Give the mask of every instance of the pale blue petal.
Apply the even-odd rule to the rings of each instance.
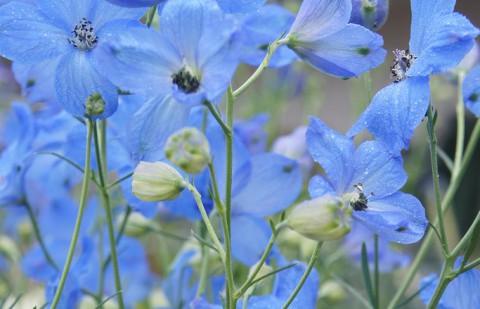
[[[267,295],[257,296],[255,295],[248,298],[248,303],[247,308],[250,309],[276,309],[280,308],[284,305],[284,301],[283,301],[272,295]],[[239,302],[239,306],[243,306],[243,300]]]
[[[266,153],[252,157],[251,162],[251,169],[250,180],[246,185],[241,192],[233,197],[233,202],[232,213],[247,213],[262,217],[269,216],[285,209],[293,203],[300,193],[302,185],[302,175],[301,170],[297,162],[282,156],[271,153]]]
[[[408,149],[410,141],[416,128],[425,116],[429,103],[430,98],[429,77],[413,77],[400,82],[389,85],[378,92],[374,97],[372,102],[359,118],[347,134],[347,136],[353,136],[366,129],[370,132],[380,141],[387,145],[393,153],[398,153],[403,149]]]
[[[463,99],[466,107],[478,117],[480,117],[480,66],[473,69],[469,72],[465,78],[462,91],[463,93]]]
[[[297,44],[293,45],[292,49],[305,61],[317,69],[327,74],[337,77],[346,78],[355,77],[381,64],[385,60],[386,51],[382,48],[383,42],[383,38],[379,35],[361,26],[353,24],[349,24],[341,30],[323,38],[305,43],[301,42]]]
[[[422,301],[425,305],[429,303],[435,291],[436,287],[438,284],[438,279],[439,279],[436,273],[431,273],[422,279],[419,284],[419,288],[421,289],[419,296]],[[441,299],[438,305],[438,309],[441,309]]]
[[[283,271],[278,274],[274,286],[274,294],[281,300],[286,301],[292,293],[301,279],[306,270],[306,265],[299,263]],[[302,309],[311,308],[315,308],[320,279],[318,272],[314,269],[312,269],[304,284],[300,290],[297,296],[289,308]]]
[[[328,194],[334,195],[335,193],[336,195],[335,190],[332,186],[332,185],[326,178],[321,175],[317,175],[313,177],[312,177],[309,183],[308,191],[312,199]]]
[[[67,42],[70,35],[69,30],[62,28],[53,20],[48,16],[32,6],[22,3],[14,2],[0,7],[0,54],[5,57],[12,60],[27,63],[39,62],[48,59],[73,51],[74,47]]]
[[[220,8],[226,13],[242,13],[242,14],[254,11],[260,9],[260,7],[267,1],[265,0],[217,0],[217,2]]]
[[[127,139],[129,147],[135,161],[141,160],[152,161],[160,160],[159,155],[163,156],[163,147],[165,142],[170,135],[185,124],[188,118],[190,108],[176,102],[172,97],[167,95],[167,96],[154,97],[147,100],[144,104],[131,118],[127,128]]]
[[[306,132],[307,147],[315,162],[319,163],[325,171],[333,186],[337,192],[344,192],[347,187],[351,182],[354,170],[353,166],[354,158],[354,146],[353,139],[340,134],[329,127],[318,118],[311,117],[311,122]]]
[[[235,259],[246,265],[251,266],[259,261],[266,247],[271,235],[271,231],[269,225],[262,219],[253,215],[233,215],[232,220],[231,231],[232,253]]]
[[[355,163],[354,161],[355,171],[351,189],[354,190],[353,185],[361,183],[366,194],[374,193],[377,199],[398,191],[405,183],[407,179],[407,175],[403,167],[403,163],[401,157],[393,154],[381,143],[377,141],[366,141],[357,147],[355,154]]]
[[[105,74],[111,81],[122,89],[136,93],[141,93],[147,96],[157,95],[161,93],[171,92],[172,86],[172,75],[181,69],[183,66],[181,55],[174,48],[160,33],[152,29],[144,28],[132,28],[116,36],[106,44],[100,44],[95,50],[95,61],[101,67]]]
[[[418,242],[423,236],[428,222],[425,216],[425,211],[422,205],[418,199],[411,195],[400,192],[398,192],[389,196],[379,199],[372,197],[368,204],[367,210],[353,212],[353,218],[361,223],[373,232],[393,242],[408,244]]]
[[[351,0],[304,0],[301,5],[299,11],[291,28],[289,34],[295,38],[295,41],[314,41],[325,37],[345,27],[349,20],[352,8]]]
[[[454,13],[443,16],[435,16],[428,21],[428,27],[424,32],[429,34],[424,36],[422,47],[415,62],[407,72],[407,76],[425,76],[431,74],[439,74],[457,65],[473,47],[474,39],[480,32],[465,17],[457,13]]]
[[[106,0],[109,2],[119,6],[126,7],[149,7],[155,4],[157,4],[163,1],[164,0]]]
[[[106,103],[104,112],[100,115],[93,118],[105,118],[111,115],[116,111],[118,104],[118,99],[117,88],[109,81],[98,72],[93,63],[88,52],[75,51],[75,52],[65,55],[60,61],[57,67],[55,83],[56,92],[58,101],[67,111],[76,116],[83,117],[86,111],[85,106],[86,98],[98,92]]]

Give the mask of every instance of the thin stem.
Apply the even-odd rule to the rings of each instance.
[[[203,103],[208,109],[217,122],[221,127],[223,131],[225,136],[230,135],[232,134],[231,128],[226,125],[221,116],[217,111],[211,102],[205,100]]]
[[[233,97],[236,98],[248,88],[263,72],[268,66],[273,55],[278,48],[283,45],[288,44],[289,40],[288,37],[283,39],[278,39],[269,45],[266,56],[261,63],[254,73],[248,78],[246,82],[233,92]]]
[[[132,176],[133,174],[134,173],[130,173],[126,175],[117,180],[112,183],[108,185],[107,186],[106,188],[107,190],[119,184],[125,180],[126,180]]]
[[[460,270],[460,273],[462,273],[470,270],[480,265],[480,258],[477,259],[472,262],[468,264]]]
[[[323,244],[323,241],[322,241],[317,242],[317,243],[310,260],[305,271],[296,287],[283,306],[282,309],[285,309],[289,307],[291,303],[292,303],[303,286],[309,275],[314,266],[314,265],[317,260],[320,253],[321,248]]]
[[[474,221],[464,236],[460,241],[456,247],[452,251],[451,256],[455,258],[456,257],[460,255],[462,251],[469,243],[480,222],[480,212],[479,212],[474,220]]]
[[[475,152],[477,143],[480,137],[480,121],[478,119],[474,128],[466,149],[461,163],[458,170],[453,170],[451,182],[442,201],[442,211],[444,212],[449,208],[463,177]],[[389,304],[388,309],[393,309],[399,301],[409,286],[426,254],[433,239],[434,232],[431,228],[427,233],[421,246],[416,256],[409,269],[406,277],[402,282],[402,284],[399,288]]]
[[[457,130],[456,141],[455,156],[455,160],[454,164],[453,171],[458,171],[463,157],[463,153],[465,134],[465,109],[463,99],[462,87],[464,78],[466,72],[460,71],[458,76],[457,95],[456,113],[457,119]]]
[[[208,167],[212,184],[214,196],[213,198],[214,198],[215,205],[219,213],[223,215],[225,210],[224,211],[224,207],[223,203],[220,198],[220,195],[216,178],[215,174],[215,170],[214,166],[212,162],[208,162]]]
[[[202,295],[205,290],[206,285],[208,278],[209,257],[207,245],[206,247],[203,243],[201,249],[202,262],[201,266],[199,283],[197,291],[196,296],[199,297]],[[202,226],[200,227],[201,231],[201,237],[205,239],[205,228]]]
[[[87,126],[87,130],[86,145],[84,173],[79,207],[73,234],[66,260],[59,283],[58,287],[55,293],[51,308],[54,309],[57,307],[68,274],[75,249],[78,238],[81,225],[87,197],[89,175],[90,171],[90,163],[91,147],[92,131],[94,124],[88,119],[86,120]]]
[[[191,184],[187,181],[185,181],[185,184],[186,188],[190,191],[193,196],[195,200],[202,217],[205,224],[210,237],[211,237],[219,253],[222,260],[223,261],[225,261],[225,252],[223,247],[215,232],[213,227],[207,214],[205,208],[201,199],[201,196],[197,189]]]
[[[352,286],[348,283],[339,277],[333,274],[329,275],[338,283],[342,286],[353,296],[358,300],[368,309],[373,309],[373,308],[369,302],[358,292],[358,289]]]
[[[113,224],[113,217],[110,202],[110,197],[107,189],[108,173],[106,154],[106,124],[105,120],[101,120],[101,121],[96,128],[94,137],[95,143],[95,149],[97,157],[97,163],[101,187],[100,191],[105,211],[107,224],[107,229],[110,247],[110,256],[111,256],[115,282],[116,294],[118,301],[118,305],[120,309],[124,309],[124,304],[122,290],[116,245],[115,234]]]
[[[35,235],[45,256],[46,259],[51,266],[55,268],[55,270],[59,271],[60,269],[53,259],[49,253],[47,248],[44,242],[39,229],[39,226],[32,208],[28,201],[24,200],[24,204],[26,208],[32,225],[34,230]]]
[[[442,271],[440,275],[439,281],[431,298],[429,303],[426,308],[428,309],[432,309],[437,308],[438,303],[445,290],[448,285],[453,279],[454,277],[449,275],[451,275],[451,271],[454,260],[450,259],[447,259],[442,269]]]
[[[122,237],[123,237],[128,220],[129,217],[132,211],[132,209],[128,204],[125,213],[125,215],[123,219],[118,233],[116,237],[116,245],[118,245],[119,244]],[[111,261],[111,254],[109,254],[102,264],[102,272],[106,272],[105,271]]]
[[[440,192],[439,176],[438,169],[437,153],[436,152],[437,140],[435,130],[435,121],[432,114],[432,109],[429,105],[427,113],[428,122],[427,122],[429,137],[430,152],[432,175],[434,185],[435,197],[435,202],[439,227],[439,231],[441,239],[441,245],[444,256],[447,257],[449,254],[449,248],[448,248],[446,231],[444,221]]]
[[[379,288],[380,284],[379,265],[379,255],[378,240],[378,236],[376,233],[374,236],[374,285],[375,291],[374,289],[375,297],[375,306],[376,308],[380,308],[380,297]]]

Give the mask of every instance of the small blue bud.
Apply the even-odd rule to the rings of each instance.
[[[378,30],[383,26],[386,21],[388,17],[389,4],[389,0],[352,0],[352,11],[350,19],[350,23],[361,25],[369,29],[374,31]]]

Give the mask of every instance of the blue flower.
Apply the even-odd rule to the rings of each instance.
[[[386,21],[388,17],[389,5],[389,0],[352,0],[352,12],[350,22],[356,24],[361,25],[371,30],[379,30],[383,26]]]
[[[412,0],[412,21],[410,41],[410,48],[406,50],[398,50],[394,52],[396,58],[391,69],[394,82],[377,93],[369,106],[346,135],[353,136],[366,129],[372,133],[376,138],[389,146],[393,151],[398,153],[403,149],[407,149],[414,131],[425,115],[430,100],[429,75],[441,73],[457,65],[472,48],[474,39],[480,32],[464,16],[453,12],[455,0],[438,1],[434,0]]]
[[[160,30],[132,28],[124,32],[113,41],[97,47],[103,51],[96,57],[113,82],[122,89],[145,97],[145,103],[131,118],[129,124],[129,138],[135,145],[134,159],[151,160],[148,155],[162,148],[164,142],[169,135],[186,123],[192,106],[199,105],[205,100],[213,101],[221,96],[227,88],[238,63],[237,57],[232,46],[231,37],[234,31],[233,20],[227,18],[212,0],[197,0],[189,1],[171,0],[166,3],[160,15]]]
[[[319,119],[313,117],[306,135],[308,149],[314,160],[322,166],[328,178],[320,175],[315,176],[310,180],[309,191],[312,198],[316,198],[328,194],[341,197],[345,203],[353,208],[353,218],[374,233],[381,236],[390,241],[407,244],[417,242],[423,237],[427,224],[424,208],[415,197],[398,191],[406,182],[407,176],[403,168],[401,159],[392,154],[384,145],[376,141],[368,141],[361,144],[355,149],[353,138],[346,137],[331,129]]]
[[[106,103],[105,110],[94,117],[99,118],[105,118],[114,113],[117,107],[117,88],[103,76],[92,59],[97,52],[97,44],[107,41],[113,34],[121,32],[128,28],[141,25],[137,20],[143,15],[143,10],[128,10],[112,5],[105,1],[93,0],[80,1],[72,0],[41,0],[36,6],[20,3],[10,3],[0,8],[0,54],[12,60],[22,63],[36,63],[46,60],[52,61],[51,66],[57,62],[55,73],[55,88],[58,101],[66,110],[74,115],[83,117],[86,113],[85,102],[88,97],[98,92]]]
[[[381,36],[361,26],[348,23],[351,15],[352,5],[350,0],[340,0],[336,1],[324,0],[304,0],[294,22],[287,36],[289,41],[288,46],[294,51],[305,61],[320,71],[333,76],[343,78],[355,77],[377,66],[383,62],[386,52],[381,48],[383,41]]]
[[[470,71],[465,78],[462,91],[463,95],[463,99],[465,104],[468,109],[478,117],[480,117],[480,66],[477,66]]]
[[[166,0],[106,0],[109,2],[116,5],[124,7],[147,7],[152,6]]]
[[[451,281],[445,290],[439,301],[437,308],[440,309],[475,308],[480,308],[480,295],[478,292],[480,289],[480,272],[475,268],[461,274],[456,278]],[[420,283],[420,298],[425,305],[429,303],[438,284],[438,278],[437,274],[433,273],[422,279]],[[454,265],[454,269],[458,268],[463,258],[459,257]]]

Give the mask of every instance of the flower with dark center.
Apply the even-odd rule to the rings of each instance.
[[[187,94],[194,93],[199,89],[200,85],[200,83],[196,76],[192,74],[189,70],[184,67],[178,72],[173,74],[172,77],[172,82],[173,84],[178,86],[179,90],[180,89]]]
[[[417,56],[410,54],[409,50],[401,50],[397,49],[393,52],[396,58],[395,58],[392,66],[390,66],[391,73],[390,76],[394,81],[396,83],[401,81],[407,78],[407,72],[413,64],[417,58]]]
[[[97,45],[98,38],[95,34],[93,27],[91,26],[91,22],[84,18],[75,26],[73,31],[74,37],[73,39],[68,39],[69,43],[78,48],[85,51],[91,49]]]

